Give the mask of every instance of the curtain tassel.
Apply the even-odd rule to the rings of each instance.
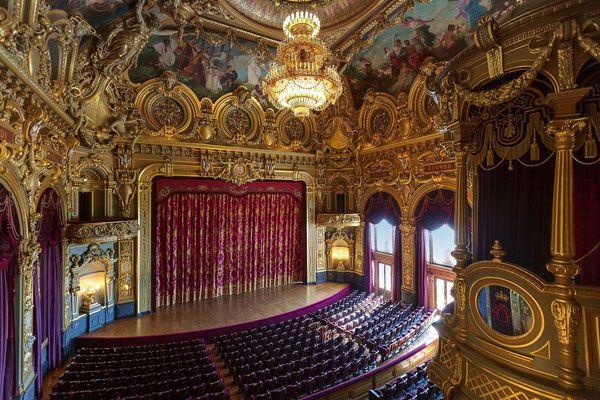
[[[486,156],[486,163],[487,167],[492,167],[494,164],[494,152],[493,152],[491,144],[490,143]]]
[[[509,160],[508,170],[511,171],[513,170],[513,165],[512,160]]]
[[[597,156],[597,146],[592,134],[591,128],[591,124],[590,127],[585,143],[585,148],[584,157],[587,158],[596,158]]]
[[[540,150],[535,135],[534,137],[530,147],[530,160],[533,161],[539,161],[540,157]]]

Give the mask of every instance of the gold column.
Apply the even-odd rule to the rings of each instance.
[[[476,123],[456,121],[449,126],[449,130],[453,135],[454,141],[453,146],[456,162],[455,222],[454,223],[456,249],[451,254],[456,260],[456,264],[452,271],[456,273],[454,285],[455,308],[454,321],[457,340],[462,343],[467,341],[466,328],[465,305],[465,287],[463,271],[471,262],[472,258],[472,254],[468,249],[468,210],[467,187],[467,170],[468,150],[472,134],[477,125]]]
[[[414,218],[409,218],[403,217],[400,226],[400,230],[402,237],[401,243],[402,247],[401,251],[402,257],[402,290],[412,293],[415,293],[414,281],[415,250],[414,252],[416,228]]]
[[[547,101],[556,111],[556,116],[546,129],[546,134],[554,137],[556,154],[552,210],[551,241],[550,248],[552,259],[546,266],[549,271],[554,274],[557,288],[556,297],[551,306],[559,343],[559,384],[569,390],[583,390],[581,379],[582,374],[577,367],[576,339],[581,309],[574,296],[575,292],[573,278],[581,271],[572,259],[575,255],[574,224],[573,191],[573,151],[576,133],[585,127],[587,118],[575,118],[575,105],[588,92],[588,88],[550,94]]]

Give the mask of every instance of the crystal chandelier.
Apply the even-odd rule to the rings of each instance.
[[[296,11],[286,18],[283,24],[283,28],[286,38],[279,46],[277,51],[276,62],[272,64],[263,83],[264,90],[273,105],[278,108],[288,108],[292,110],[297,118],[302,119],[309,115],[310,110],[319,111],[336,102],[342,91],[342,82],[339,75],[334,67],[330,65],[332,56],[326,45],[316,37],[320,29],[320,21],[314,14],[304,11]]]

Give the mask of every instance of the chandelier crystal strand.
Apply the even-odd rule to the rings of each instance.
[[[288,108],[292,110],[297,118],[302,119],[308,116],[311,110],[319,111],[336,102],[342,92],[342,81],[334,66],[330,65],[332,56],[326,45],[316,37],[320,30],[320,21],[315,15],[306,11],[295,11],[284,20],[283,28],[286,38],[279,46],[277,51],[276,62],[271,65],[263,84],[264,90],[273,105],[279,109]]]

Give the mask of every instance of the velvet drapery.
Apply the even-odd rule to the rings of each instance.
[[[49,370],[58,367],[61,361],[61,309],[62,301],[61,284],[62,262],[62,234],[63,224],[61,203],[57,192],[53,188],[48,188],[42,193],[36,209],[41,215],[38,238],[41,249],[39,260],[41,292],[38,304],[34,304],[34,307],[40,307],[41,322],[38,326],[35,347],[38,359],[33,362],[40,369],[35,371],[41,376],[41,364],[39,360],[41,350],[41,342],[48,338],[47,357]],[[42,392],[40,385],[38,393]],[[37,384],[41,385],[41,381]]]
[[[526,167],[518,163],[513,163],[513,169],[509,170],[504,163],[495,169],[486,171],[480,168],[478,172],[479,196],[477,239],[477,260],[491,260],[490,252],[495,240],[499,240],[506,253],[503,259],[529,269],[548,281],[553,281],[553,276],[546,269],[545,264],[551,259],[550,250],[551,220],[554,172],[554,157],[543,165],[535,167]]]
[[[298,197],[288,192],[245,192],[238,189],[229,191],[216,190],[206,191],[175,191],[159,201],[156,208],[156,301],[158,306],[191,301],[227,294],[237,294],[248,291],[300,281],[303,277],[303,265],[302,250],[304,242],[303,213],[303,202]]]
[[[14,278],[17,265],[18,249],[21,237],[16,208],[10,192],[0,184],[0,378],[0,399],[5,400],[11,399],[14,392],[14,362],[15,358],[14,351],[14,293],[15,287]]]
[[[429,231],[435,230],[447,224],[454,230],[454,215],[455,193],[448,190],[439,190],[436,192],[431,192],[424,197],[417,206],[415,219],[416,229],[416,241],[415,252],[417,256],[416,264],[417,266],[417,294],[418,304],[428,310],[429,306],[429,300],[427,270],[426,239],[427,241],[426,230]]]
[[[370,197],[365,208],[364,217],[365,215],[364,254],[364,290],[368,293],[373,292],[373,284],[372,249],[370,234],[369,224],[377,224],[385,219],[389,223],[395,227],[394,232],[395,236],[394,241],[394,263],[393,261],[394,277],[393,298],[395,302],[401,300],[402,271],[401,264],[401,237],[399,229],[399,225],[401,221],[401,212],[399,206],[393,197],[389,193],[383,192],[377,192]]]
[[[576,254],[575,259],[579,259],[588,253],[600,240],[600,210],[598,206],[600,202],[600,164],[588,165],[583,165],[578,162],[574,162],[574,212],[575,244]],[[600,286],[600,248],[590,254],[578,263],[581,270],[579,281],[580,284],[585,285]],[[583,154],[578,157],[583,160]]]

